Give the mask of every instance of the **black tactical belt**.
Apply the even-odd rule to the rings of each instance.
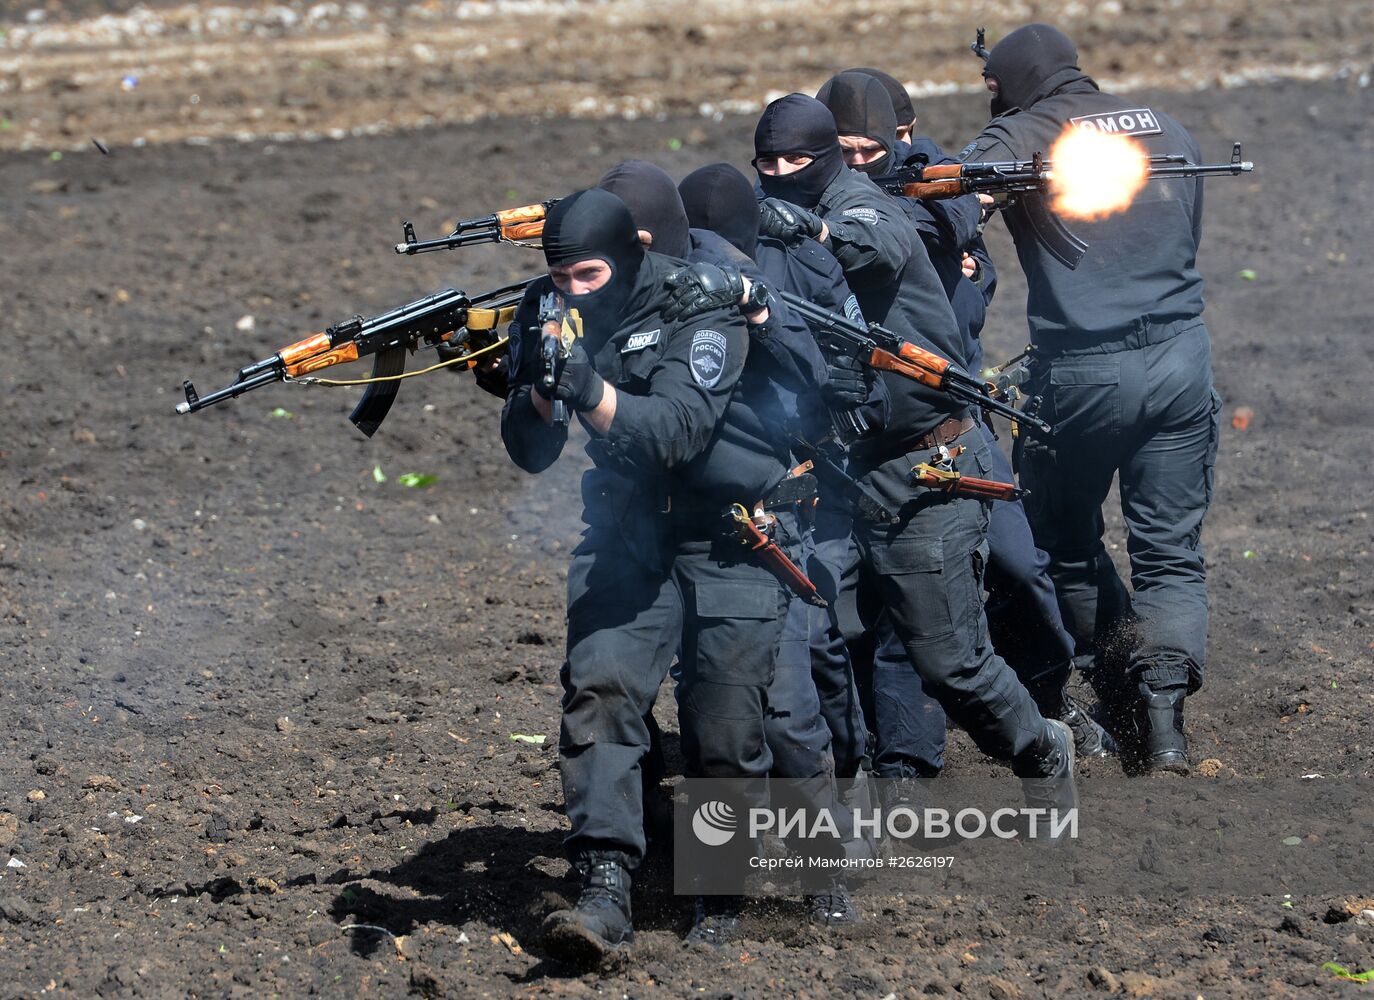
[[[979,420],[974,416],[948,418],[923,435],[903,445],[906,452],[937,449],[950,443],[977,426]]]
[[[1035,338],[1035,350],[1045,358],[1094,354],[1109,354],[1138,349],[1165,342],[1202,324],[1202,319],[1197,316],[1172,319],[1142,318],[1120,329],[1092,334],[1041,334]]]
[[[794,504],[809,502],[817,496],[818,484],[815,476],[809,472],[785,478],[763,498],[755,503],[746,505],[749,510],[760,509],[767,511],[781,510]],[[694,496],[667,496],[659,512],[685,516],[705,514],[717,515],[729,508],[730,504],[713,503]]]

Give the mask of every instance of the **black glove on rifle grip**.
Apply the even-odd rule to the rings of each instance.
[[[606,383],[593,367],[591,359],[579,341],[574,344],[569,355],[563,364],[554,393],[554,398],[565,402],[578,412],[585,412],[595,409],[604,396]]]
[[[822,395],[829,404],[844,409],[853,408],[864,404],[868,398],[870,385],[866,368],[858,359],[845,356],[839,356],[828,363],[826,381],[822,388]]]

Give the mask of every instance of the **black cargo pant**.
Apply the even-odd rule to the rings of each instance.
[[[765,732],[773,759],[772,775],[787,779],[832,778],[835,770],[831,749],[831,732],[823,716],[817,685],[812,675],[810,641],[813,612],[820,611],[789,592],[772,679],[766,693]],[[799,536],[800,568],[809,574],[815,543],[803,530],[796,512],[789,510],[779,514],[791,533]]]
[[[853,614],[854,595],[845,591],[851,589],[859,560],[852,534],[852,518],[846,513],[825,508],[826,499],[824,493],[815,518],[813,551],[808,554],[808,573],[829,606],[825,609],[809,607],[809,649],[812,679],[818,695],[821,713],[830,732],[836,775],[842,779],[852,779],[858,775],[869,754],[867,739],[868,725],[863,712],[858,684],[846,641],[844,616]]]
[[[776,775],[791,777],[817,773],[822,753],[838,778],[853,778],[867,756],[866,729],[857,686],[843,635],[836,621],[836,606],[845,567],[856,560],[848,515],[818,515],[813,531],[803,540],[801,566],[828,604],[823,609],[792,598],[780,645],[774,682],[769,691],[770,743],[773,749]],[[784,763],[783,756],[792,755],[795,761]]]
[[[1041,705],[1054,705],[1069,678],[1075,643],[1066,629],[1049,569],[1049,555],[1036,545],[1023,501],[995,501],[990,509],[986,608],[992,642]],[[986,424],[979,427],[989,448],[994,481],[1017,482],[1012,466],[1000,449]]]
[[[847,794],[858,769],[858,759],[853,760],[855,725],[846,706],[858,707],[847,658],[822,657],[818,667],[816,644],[832,649],[830,608],[816,607],[791,594],[778,649],[773,680],[766,691],[766,733],[773,760],[772,778],[770,785],[770,802],[777,809],[804,810],[813,815],[826,809],[835,820],[841,839],[788,839],[789,851],[804,862],[801,880],[804,889],[813,890],[830,882],[830,872],[811,868],[814,859],[836,856],[853,837]],[[829,604],[836,592],[827,563],[820,556],[814,532],[802,532],[801,520],[791,511],[779,514],[780,520],[801,536],[799,565]],[[840,751],[845,752],[844,767],[851,770],[841,770]]]
[[[898,525],[887,527],[856,521],[856,536],[864,565],[861,571],[872,579],[878,599],[907,655],[907,669],[918,672],[923,689],[966,731],[985,754],[1009,762],[1024,776],[1035,773],[1037,751],[1042,750],[1047,727],[1028,692],[990,643],[982,601],[987,554],[988,504],[974,499],[955,498],[909,485],[911,467],[930,458],[927,451],[900,455],[867,474],[864,480],[901,512]],[[987,444],[975,429],[957,440],[967,450],[955,460],[955,469],[967,475],[987,479],[993,469]],[[873,676],[875,704],[884,697],[882,676]]]
[[[687,777],[758,778],[760,805],[772,760],[764,736],[764,702],[786,603],[785,591],[771,573],[748,560],[747,550],[731,538],[686,539],[669,533],[658,558],[644,558],[644,545],[633,551],[614,524],[588,527],[569,567],[567,656],[560,675],[564,690],[559,760],[570,830],[564,845],[574,861],[591,851],[618,854],[629,867],[637,866],[645,850],[640,764],[651,743],[645,719],[680,645],[682,669],[678,708]]]
[[[1057,711],[1074,655],[1074,641],[1065,629],[1049,572],[1049,555],[1037,548],[1021,501],[996,501],[991,504],[988,532],[989,556],[985,580],[987,592],[986,615],[994,648],[1008,663],[1044,711]],[[906,652],[885,615],[874,624],[873,687],[877,693],[873,709],[876,744],[874,756],[874,772],[883,777],[935,774],[942,770],[947,718],[935,700],[925,693],[919,678],[905,664]],[[980,427],[992,463],[992,480],[1014,482],[1014,471],[985,424]]]
[[[1020,470],[1023,484],[1032,492],[1025,502],[1036,541],[1051,557],[1051,571],[1066,624],[1082,657],[1099,657],[1116,642],[1129,646],[1129,678],[1157,690],[1200,686],[1204,673],[1208,610],[1201,528],[1212,494],[1222,401],[1213,388],[1209,333],[1200,318],[1161,324],[1142,324],[1126,336],[1105,342],[1038,345],[1046,360],[1032,388],[1042,395],[1041,415],[1055,427],[1050,441],[1026,440]],[[1114,476],[1119,478],[1121,510],[1126,523],[1133,595],[1127,592],[1105,548],[1102,509]]]

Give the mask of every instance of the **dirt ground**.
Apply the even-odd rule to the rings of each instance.
[[[457,218],[572,190],[627,156],[652,158],[677,176],[715,159],[747,166],[752,116],[669,116],[661,120],[501,119],[320,143],[119,144],[53,158],[43,124],[39,151],[0,153],[0,296],[8,348],[0,386],[0,857],[0,996],[538,995],[703,996],[1226,997],[1364,996],[1372,987],[1336,980],[1321,964],[1374,968],[1374,928],[1349,918],[1374,896],[1374,874],[1338,893],[1186,898],[863,895],[864,925],[844,936],[811,932],[789,903],[758,909],[741,946],[705,953],[678,944],[689,910],[649,871],[637,896],[639,939],[626,966],[583,976],[543,955],[536,928],[568,896],[556,748],[565,564],[577,527],[576,458],[532,479],[505,460],[494,400],[446,373],[407,382],[387,425],[369,442],[345,422],[354,391],[273,387],[188,418],[173,415],[183,377],[214,389],[243,364],[354,312],[372,313],[450,284],[475,293],[538,268],[531,251],[488,247],[406,260],[391,253],[406,217],[431,236]],[[1369,492],[1374,454],[1366,419],[1374,196],[1369,189],[1369,89],[1356,74],[1329,81],[1141,95],[1190,124],[1210,157],[1242,138],[1258,172],[1209,184],[1203,258],[1219,388],[1227,400],[1216,500],[1206,528],[1213,607],[1208,685],[1188,704],[1194,746],[1243,777],[1369,779],[1374,738]],[[995,358],[1021,347],[1023,287],[1000,227],[991,248],[1008,265],[985,337]],[[982,124],[983,98],[954,93],[921,103],[930,133],[955,149]],[[76,133],[120,128],[119,89],[77,114]],[[1284,9],[1290,26],[1364,15],[1336,3]],[[808,80],[832,64],[815,48],[792,68]],[[950,769],[988,769],[961,741]],[[399,485],[406,471],[438,476],[427,489]],[[1160,5],[1149,23],[1166,33],[1179,23]],[[1231,424],[1240,406],[1255,411],[1244,431]],[[348,98],[321,89],[321,107]]]
[[[237,0],[231,3],[28,2],[0,0],[0,150],[83,148],[93,136],[109,144],[216,138],[343,137],[505,116],[646,118],[757,112],[765,99],[798,89],[811,93],[838,68],[863,64],[887,67],[922,96],[980,87],[969,47],[977,25],[987,25],[991,42],[1021,22],[1049,19],[1072,34],[1104,83],[1206,89],[1279,78],[1326,79],[1338,73],[1367,74],[1374,60],[1374,7],[1363,0],[1329,0],[1308,4],[1258,5],[1241,0],[1156,0],[1084,4],[1074,0],[967,0],[956,5],[932,0],[497,0],[428,0],[412,3]]]

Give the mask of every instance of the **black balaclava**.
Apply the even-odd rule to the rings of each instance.
[[[896,119],[888,93],[877,79],[863,72],[847,71],[829,79],[816,96],[831,112],[839,135],[862,137],[879,143],[885,151],[883,156],[853,168],[873,177],[891,171],[896,140]]]
[[[652,236],[651,251],[685,259],[690,248],[688,220],[675,185],[668,174],[659,167],[642,160],[628,160],[614,167],[601,178],[596,187],[616,195],[628,207],[636,228],[648,231]]]
[[[860,67],[844,71],[846,73],[863,73],[876,79],[886,91],[891,102],[898,127],[910,127],[917,116],[910,96],[904,85],[894,77],[878,69],[869,67]]]
[[[578,309],[589,337],[600,339],[610,335],[619,327],[634,288],[644,254],[631,213],[620,199],[606,191],[591,189],[577,192],[557,202],[548,210],[541,241],[548,266],[563,266],[594,258],[606,260],[614,271],[607,284],[593,292],[564,296],[567,307]]]
[[[1062,32],[1050,25],[1036,23],[1017,28],[994,46],[985,64],[983,76],[996,78],[999,88],[990,105],[994,117],[1014,108],[1026,110],[1066,85],[1081,80],[1096,86],[1077,65],[1077,51],[1072,41]]]
[[[756,253],[759,231],[759,209],[753,187],[743,173],[728,163],[716,163],[698,169],[689,174],[681,183],[678,189],[690,223],[694,228],[709,230],[718,234],[751,259]]]
[[[808,209],[815,208],[825,190],[845,167],[834,119],[826,106],[813,98],[794,93],[774,101],[767,106],[755,129],[755,156],[806,155],[814,161],[800,170],[787,175],[759,174],[759,183],[766,196],[779,198]]]

